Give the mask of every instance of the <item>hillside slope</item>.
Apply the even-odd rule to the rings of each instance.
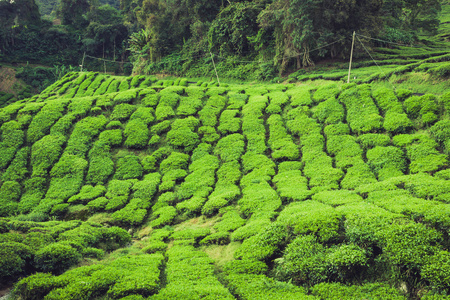
[[[379,86],[333,83],[293,85],[242,85],[218,86],[214,83],[192,83],[185,79],[158,81],[152,77],[113,77],[90,73],[70,73],[38,95],[0,109],[1,138],[0,165],[0,277],[2,282],[17,282],[13,294],[21,299],[274,299],[443,299],[450,288],[449,230],[450,226],[450,90],[441,95],[418,95],[403,89],[394,90]]]

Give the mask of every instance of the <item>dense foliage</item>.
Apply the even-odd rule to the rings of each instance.
[[[325,83],[321,86],[281,84],[219,86],[213,82],[191,82],[185,79],[163,80],[145,76],[117,77],[90,72],[68,74],[38,95],[11,104],[0,109],[0,281],[15,281],[13,296],[22,299],[90,299],[102,297],[118,299],[192,299],[196,298],[227,299],[444,299],[450,291],[448,239],[450,224],[450,163],[450,93],[415,95],[411,91],[364,84]]]

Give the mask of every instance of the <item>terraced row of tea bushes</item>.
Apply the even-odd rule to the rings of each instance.
[[[164,258],[161,254],[141,254],[139,255],[128,255],[112,260],[73,269],[58,276],[53,276],[47,273],[37,273],[18,282],[13,293],[24,299],[89,299],[94,297],[105,296],[109,298],[118,299],[129,296],[145,296],[146,297],[155,294],[159,289],[161,284],[160,277],[160,268],[162,267]]]
[[[208,257],[206,253],[197,250],[190,244],[190,240],[185,240],[181,238],[175,241],[176,244],[166,252],[168,259],[166,270],[167,285],[156,294],[152,299],[191,299],[200,298],[223,299],[234,299],[227,289],[220,283],[214,273],[213,261]]]
[[[343,284],[356,284],[357,278],[367,278],[368,282],[383,281],[388,277],[397,283],[404,283],[411,294],[421,285],[423,289],[443,292],[450,286],[445,278],[447,267],[448,196],[450,192],[446,144],[448,140],[445,109],[434,114],[443,120],[424,125],[419,116],[410,116],[405,102],[410,96],[407,91],[372,90],[371,86],[331,85],[315,88],[308,86],[201,87],[139,77],[122,79],[99,75],[83,74],[49,88],[45,97],[38,97],[6,107],[0,111],[2,139],[5,143],[5,165],[1,170],[2,185],[0,191],[2,212],[17,211],[17,220],[45,220],[51,217],[65,219],[86,219],[127,228],[146,227],[135,236],[150,236],[138,242],[143,265],[136,265],[133,256],[119,259],[114,256],[92,266],[74,269],[59,276],[38,274],[33,281],[39,291],[39,298],[101,297],[138,299],[195,296],[248,299],[277,297],[277,291],[285,298],[343,297],[352,291],[369,298],[390,293],[396,297],[398,293],[386,285],[369,283],[347,287]],[[224,272],[219,283],[210,259],[201,249],[216,251],[230,247],[235,259],[215,271]],[[396,113],[410,120],[411,126],[387,128],[388,113]],[[33,287],[24,280],[16,291],[23,297],[33,297]],[[146,269],[150,270],[145,280],[137,281],[137,275]],[[28,141],[28,131],[36,133],[37,141]],[[103,283],[97,279],[109,272],[112,276]],[[445,97],[434,99],[440,109]],[[165,264],[160,253],[168,257],[167,266],[161,274]],[[366,125],[376,119],[378,128]],[[417,128],[425,128],[420,134],[411,132]],[[121,274],[112,271],[116,263]],[[120,264],[129,264],[131,269],[121,268]],[[10,143],[17,135],[21,139]],[[134,252],[124,248],[123,253]]]
[[[60,274],[79,262],[83,258],[90,258],[101,259],[106,252],[122,247],[131,241],[131,236],[123,229],[116,227],[105,228],[97,224],[78,221],[59,222],[55,221],[43,223],[17,221],[5,219],[0,219],[1,230],[0,235],[0,265],[0,279],[5,281],[28,275],[36,271]]]

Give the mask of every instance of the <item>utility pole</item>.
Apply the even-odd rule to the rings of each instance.
[[[84,53],[81,65],[80,66],[80,72],[84,71],[83,70],[84,62],[86,54],[86,52],[84,52]]]
[[[350,61],[349,66],[348,79],[347,83],[351,82],[350,81],[351,66],[352,62],[353,51],[355,38],[355,30],[353,33],[352,45],[351,50]]]
[[[214,68],[218,82],[218,83],[220,87],[220,83],[216,68],[213,55],[210,51],[210,53],[212,60]]]

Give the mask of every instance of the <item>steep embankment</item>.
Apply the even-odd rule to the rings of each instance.
[[[187,80],[163,81],[141,76],[126,78],[104,76],[93,73],[71,73],[33,98],[17,102],[0,110],[1,133],[0,166],[2,184],[0,190],[0,223],[0,276],[4,282],[26,276],[16,286],[14,294],[24,299],[84,299],[101,297],[135,299],[234,299],[404,299],[406,294],[421,297],[430,292],[445,292],[449,290],[450,254],[448,250],[448,231],[450,227],[450,175],[448,156],[450,149],[450,93],[439,95],[415,95],[408,91],[354,84],[221,86],[211,83],[190,84]]]

